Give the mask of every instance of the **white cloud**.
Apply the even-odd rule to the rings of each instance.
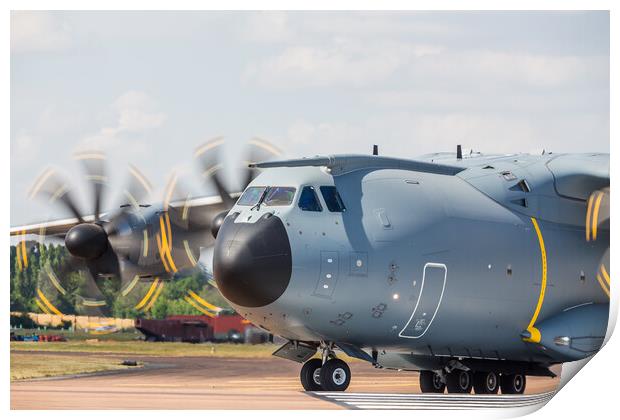
[[[546,55],[526,53],[474,50],[456,51],[452,50],[440,55],[430,56],[411,66],[411,74],[416,80],[425,77],[436,82],[440,80],[465,83],[471,83],[475,86],[482,86],[494,83],[501,83],[510,84],[512,88],[516,86],[529,86],[535,88],[557,87],[587,81],[602,81],[609,78],[609,57],[592,56]]]
[[[32,136],[22,133],[17,135],[12,139],[10,151],[11,159],[11,165],[22,166],[34,162],[38,157],[38,142],[34,140]]]
[[[271,12],[263,12],[253,13],[249,15],[245,23],[238,28],[243,39],[251,42],[272,43],[290,41],[293,37],[293,29],[290,25],[289,16],[286,12],[276,11]]]
[[[441,48],[434,46],[386,42],[363,43],[346,39],[337,39],[328,47],[302,46],[287,47],[281,54],[250,64],[244,74],[244,79],[249,82],[254,81],[261,85],[275,88],[290,87],[322,87],[336,84],[358,86],[375,83],[385,80],[406,64],[417,58],[441,53]]]
[[[64,50],[70,46],[72,41],[71,36],[71,28],[66,22],[49,12],[34,11],[11,12],[11,52],[16,53],[39,52],[51,52]]]
[[[603,82],[609,79],[609,58],[605,56],[594,56],[556,55],[484,50],[480,49],[449,49],[436,45],[408,43],[403,40],[394,41],[389,38],[366,39],[362,38],[337,37],[318,43],[299,44],[284,47],[277,53],[250,63],[243,74],[244,81],[276,89],[339,86],[360,86],[367,88],[382,82],[398,80],[403,88],[413,84],[424,84],[431,83],[456,86],[461,89],[469,86],[477,89],[495,85],[526,86],[533,88],[551,88],[583,84],[587,82]],[[403,74],[395,74],[402,69]]]
[[[116,124],[112,126],[102,128],[98,133],[87,137],[82,141],[82,145],[89,148],[104,149],[109,149],[119,146],[145,148],[142,140],[132,138],[130,134],[138,134],[161,126],[164,122],[166,118],[165,114],[161,112],[155,111],[155,105],[149,96],[143,92],[137,91],[128,91],[115,100],[112,107],[117,117]]]
[[[381,153],[386,155],[412,158],[425,153],[454,150],[458,143],[486,153],[503,153],[526,152],[543,148],[557,152],[588,151],[606,152],[605,145],[588,143],[588,138],[601,139],[609,138],[609,120],[602,116],[590,114],[577,115],[569,121],[562,117],[539,118],[520,115],[463,112],[435,113],[396,112],[372,117],[360,123],[343,121],[313,122],[302,120],[293,121],[282,136],[272,135],[280,144],[287,144],[287,156],[310,156],[318,154],[353,153],[370,153],[373,144],[379,144]]]
[[[236,29],[242,39],[250,42],[291,44],[300,45],[319,45],[336,38],[343,37],[359,39],[394,38],[406,36],[433,36],[453,34],[458,30],[453,24],[446,22],[438,23],[429,21],[424,15],[413,12],[383,12],[379,11],[363,12],[292,12],[268,11],[249,14],[243,24],[239,25]]]
[[[135,132],[158,127],[162,125],[166,117],[163,113],[154,111],[154,105],[152,100],[145,93],[137,91],[128,91],[122,95],[115,101],[114,106],[119,115],[117,131],[122,131]]]
[[[551,93],[547,90],[525,89],[503,89],[496,86],[492,89],[473,89],[453,88],[429,83],[430,87],[424,87],[397,89],[380,89],[360,93],[360,97],[365,104],[378,108],[415,110],[425,112],[482,112],[497,113],[501,112],[530,114],[535,112],[547,114],[561,112],[568,114],[574,113],[589,112],[596,110],[604,111],[608,108],[609,102],[604,89],[560,89]]]

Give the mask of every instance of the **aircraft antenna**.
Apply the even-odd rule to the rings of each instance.
[[[457,154],[456,158],[459,160],[463,159],[462,158],[462,149],[461,145],[457,145]]]
[[[378,154],[378,145],[374,144],[376,145],[373,145],[373,153],[371,153],[375,156],[379,155]]]

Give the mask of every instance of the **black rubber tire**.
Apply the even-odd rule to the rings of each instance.
[[[320,379],[321,385],[324,391],[331,391],[340,392],[345,391],[348,387],[350,382],[351,376],[350,368],[348,366],[345,362],[339,359],[330,359],[321,367],[320,374]]]
[[[500,376],[498,373],[490,371],[492,372],[474,372],[474,382],[473,384],[475,394],[497,394],[500,388]]]
[[[315,358],[307,361],[303,365],[300,373],[300,377],[301,383],[305,391],[319,391],[323,390],[322,385],[316,380],[320,381],[320,372],[322,365],[322,360]]]
[[[447,375],[446,382],[446,386],[449,393],[461,393],[466,394],[471,393],[473,386],[473,376],[471,371],[466,371],[456,369],[458,370],[454,370]]]
[[[420,386],[421,392],[426,393],[444,393],[446,386],[445,382],[442,382],[439,375],[433,371],[420,371]]]
[[[506,375],[502,375],[500,380],[501,386],[501,390],[502,394],[523,394],[525,390],[526,386],[526,375],[522,374],[508,374]]]

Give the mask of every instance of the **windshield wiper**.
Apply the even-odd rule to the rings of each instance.
[[[256,204],[250,208],[250,212],[251,211],[255,209],[258,210],[256,211],[260,210],[260,206],[266,197],[269,188],[265,188],[265,190],[264,190]]]

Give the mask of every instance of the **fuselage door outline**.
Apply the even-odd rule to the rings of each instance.
[[[429,262],[424,265],[422,283],[416,304],[408,321],[399,333],[399,337],[415,339],[421,338],[428,330],[432,324],[437,314],[441,304],[445,290],[447,277],[447,268],[446,264]],[[410,326],[414,331],[418,329],[414,324],[418,324],[419,320],[414,321],[416,318],[416,314],[422,301],[424,294],[424,290],[427,279],[427,271],[428,267],[438,269],[436,268],[443,269],[444,274],[443,278],[443,282],[440,295],[432,316],[430,320],[423,328],[422,333],[415,335],[408,335],[406,332]]]

